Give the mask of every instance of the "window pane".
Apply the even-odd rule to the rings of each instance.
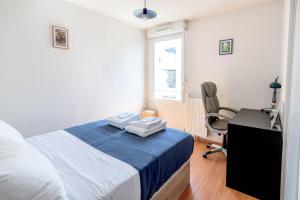
[[[177,100],[181,100],[181,86],[182,80],[181,82],[182,72],[182,39],[174,39],[176,40],[171,40],[160,42],[155,43],[155,62],[154,88],[155,98],[164,99]]]

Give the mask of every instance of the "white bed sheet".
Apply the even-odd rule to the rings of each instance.
[[[72,200],[140,200],[141,194],[139,174],[138,171],[126,163],[112,157],[94,148],[72,135],[62,130],[46,134],[33,137],[26,139],[27,142],[35,147],[51,161],[63,183],[69,199]]]

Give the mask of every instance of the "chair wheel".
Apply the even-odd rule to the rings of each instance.
[[[202,156],[204,159],[207,158],[207,154],[203,153]]]

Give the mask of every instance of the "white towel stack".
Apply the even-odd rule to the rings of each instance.
[[[162,130],[166,129],[166,124],[168,123],[164,121],[159,118],[153,117],[149,117],[141,120],[135,121],[130,122],[128,126],[125,127],[126,131],[137,135],[141,137],[146,137]]]
[[[113,117],[109,117],[107,120],[109,124],[118,128],[123,129],[127,126],[128,126],[131,121],[141,120],[140,119],[140,115],[135,113],[122,113]]]

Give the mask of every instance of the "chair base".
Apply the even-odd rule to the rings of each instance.
[[[213,144],[209,144],[208,143],[207,148],[215,148],[202,154],[203,159],[204,158],[208,158],[206,157],[210,154],[221,152],[222,152],[226,155],[224,156],[227,156],[227,152],[225,148],[221,146]]]

